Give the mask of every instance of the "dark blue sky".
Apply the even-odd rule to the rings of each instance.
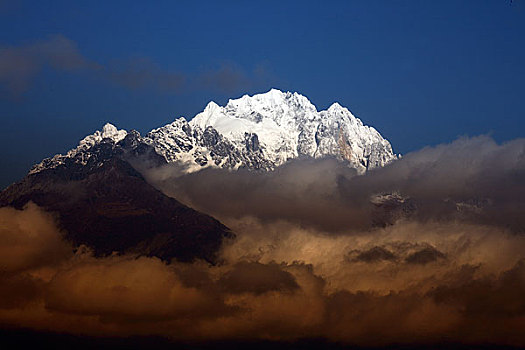
[[[144,1],[0,1],[0,159],[2,187],[22,177],[33,164],[44,157],[73,148],[81,138],[109,121],[122,128],[145,132],[168,122],[181,115],[191,118],[212,99],[222,105],[231,97],[267,91],[272,87],[303,93],[321,110],[338,100],[366,123],[374,126],[391,141],[396,152],[405,153],[426,146],[450,141],[461,135],[491,134],[499,142],[524,136],[525,118],[525,4],[524,0],[422,1],[158,1],[154,6]]]

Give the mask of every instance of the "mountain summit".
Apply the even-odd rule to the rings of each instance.
[[[169,260],[174,258],[183,261],[201,259],[214,263],[223,240],[234,236],[227,227],[211,217],[187,207],[173,198],[168,197],[150,185],[134,167],[138,163],[154,167],[174,162],[182,164],[188,173],[207,167],[234,169],[272,170],[291,159],[303,157],[319,158],[335,157],[362,173],[370,169],[383,166],[396,158],[389,143],[374,128],[366,126],[347,109],[335,103],[324,111],[320,111],[303,95],[273,89],[266,93],[231,100],[223,107],[211,102],[189,122],[182,117],[141,137],[138,132],[121,130],[110,124],[81,140],[78,146],[64,154],[58,154],[34,166],[25,178],[0,193],[0,206],[13,206],[21,209],[30,201],[47,210],[58,214],[60,228],[67,232],[66,238],[76,246],[87,245],[99,256],[115,252],[154,256]]]
[[[389,142],[385,139],[372,127],[365,125],[346,108],[334,102],[327,110],[320,111],[303,95],[273,89],[265,93],[251,96],[245,95],[240,98],[231,100],[223,107],[211,102],[189,122],[182,117],[169,124],[151,131],[145,136],[140,138],[142,142],[151,147],[168,162],[178,162],[185,165],[188,172],[196,171],[205,167],[216,167],[232,169],[242,168],[272,170],[292,159],[303,157],[321,158],[326,157],[334,157],[345,162],[360,173],[378,167],[382,167],[397,158]],[[34,173],[63,164],[65,158],[75,157],[80,162],[84,162],[89,155],[88,149],[104,139],[118,142],[126,136],[126,131],[120,130],[108,123],[102,131],[98,131],[82,140],[77,148],[70,151],[65,155],[57,155],[36,165],[30,172]]]

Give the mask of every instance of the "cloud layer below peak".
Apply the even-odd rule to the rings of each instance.
[[[0,248],[1,254],[0,322],[42,330],[106,336],[159,335],[179,340],[257,339],[292,340],[308,337],[361,345],[381,345],[395,343],[434,343],[445,338],[453,342],[510,344],[524,347],[525,237],[520,214],[523,203],[524,140],[516,140],[500,146],[487,137],[460,139],[450,144],[429,148],[407,155],[390,166],[359,176],[331,160],[293,162],[274,173],[233,172],[210,170],[183,176],[172,167],[154,169],[145,175],[160,188],[214,214],[234,230],[238,238],[222,247],[220,264],[164,262],[156,258],[117,255],[96,258],[84,247],[74,249],[63,242],[54,217],[31,204],[21,211],[10,208],[0,208]]]

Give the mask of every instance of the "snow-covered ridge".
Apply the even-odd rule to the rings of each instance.
[[[211,126],[236,145],[243,145],[245,133],[256,134],[265,159],[278,166],[291,159],[303,156],[319,158],[329,156],[333,156],[349,162],[351,166],[361,171],[384,165],[396,158],[389,143],[372,127],[366,126],[347,109],[336,103],[326,110],[320,111],[303,95],[273,89],[266,93],[250,96],[246,95],[238,99],[230,100],[223,108],[211,101],[203,112],[198,114],[190,121],[189,125],[203,129]]]
[[[240,98],[231,100],[223,107],[211,102],[189,122],[182,118],[164,126],[151,131],[140,140],[151,146],[169,162],[179,162],[185,164],[187,171],[195,171],[209,166],[236,169],[242,167],[253,169],[271,170],[291,159],[302,157],[334,157],[346,162],[360,173],[373,168],[383,166],[397,158],[389,142],[385,139],[372,127],[365,125],[346,108],[334,102],[327,110],[319,111],[304,95],[272,89],[269,92],[252,96],[245,95]],[[77,147],[66,154],[47,159],[32,168],[32,173],[60,165],[64,157],[74,157],[83,160],[77,155],[103,140],[116,143],[124,139],[127,133],[107,123],[101,131],[97,131],[83,139]]]
[[[102,131],[97,130],[91,135],[89,135],[80,141],[77,147],[68,151],[65,155],[59,154],[56,155],[51,158],[46,158],[41,162],[33,166],[29,173],[31,174],[36,173],[48,168],[54,168],[64,163],[65,158],[76,158],[80,164],[85,164],[91,155],[88,151],[91,147],[99,143],[105,139],[114,143],[118,143],[126,137],[128,131],[122,130],[118,130],[114,125],[107,123],[103,126]]]

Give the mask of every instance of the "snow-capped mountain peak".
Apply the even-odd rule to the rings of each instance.
[[[236,99],[230,99],[225,106],[220,106],[212,101],[190,121],[180,118],[169,124],[151,131],[145,137],[139,137],[139,141],[153,147],[156,153],[164,157],[167,162],[179,162],[185,164],[188,171],[195,171],[209,166],[236,169],[242,167],[253,169],[271,170],[294,158],[303,157],[334,157],[346,162],[360,173],[373,168],[385,165],[398,157],[392,151],[391,144],[373,128],[365,125],[346,108],[335,102],[326,110],[319,111],[306,97],[295,92],[285,92],[272,88],[270,91],[252,96],[246,95]],[[66,154],[46,159],[30,171],[35,172],[62,164],[65,157],[74,158],[81,162],[89,157],[87,150],[94,145],[103,141],[117,144],[126,138],[127,132],[107,123],[101,130],[84,138],[77,147]]]
[[[113,143],[116,143],[124,139],[128,133],[124,130],[120,130],[110,123],[106,123],[101,130],[96,131],[92,134],[85,137],[81,140],[76,148],[70,150],[64,155],[58,154],[50,158],[46,158],[41,162],[33,166],[29,173],[36,173],[49,168],[54,168],[63,164],[66,159],[75,159],[75,162],[83,164],[87,162],[91,155],[88,151],[90,149],[104,140],[107,140]]]
[[[346,108],[335,102],[326,111],[319,111],[304,95],[272,89],[268,92],[251,96],[245,95],[238,99],[232,99],[223,107],[210,103],[203,112],[198,114],[190,121],[190,125],[202,129],[212,127],[235,144],[242,145],[246,133],[252,133],[257,135],[264,156],[275,166],[281,165],[288,160],[302,156],[319,157],[333,156],[348,162],[360,172],[373,167],[382,166],[396,158],[389,143],[373,128],[366,126]]]
[[[85,145],[89,147],[97,143],[98,143],[104,139],[109,139],[114,142],[118,142],[123,139],[124,139],[128,132],[124,130],[118,130],[112,123],[107,123],[103,126],[102,131],[96,131],[91,135],[86,136],[83,140],[80,141],[79,147]]]
[[[110,123],[107,123],[103,126],[102,131],[102,138],[110,138],[116,141],[117,142],[124,138],[126,136],[127,132],[124,130],[118,130],[114,125]]]
[[[337,113],[338,112],[343,113],[347,112],[351,114],[348,109],[342,106],[337,102],[335,102],[326,110],[333,113]]]
[[[230,99],[224,109],[225,114],[232,117],[260,122],[264,117],[272,120],[279,126],[285,125],[304,116],[310,116],[317,113],[316,107],[304,96],[297,93],[285,92],[276,89],[272,89],[265,93],[253,95],[254,96],[245,95],[238,99]]]

